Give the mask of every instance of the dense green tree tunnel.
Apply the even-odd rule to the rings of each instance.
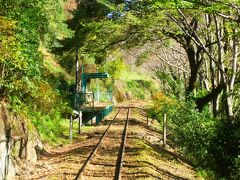
[[[61,127],[62,120],[69,117],[74,108],[72,98],[74,92],[76,63],[95,65],[100,73],[105,72],[109,73],[111,78],[100,81],[93,80],[89,86],[94,92],[98,88],[102,91],[112,91],[116,103],[127,100],[143,100],[152,102],[148,115],[161,121],[163,114],[167,113],[169,120],[169,129],[173,140],[179,147],[179,151],[184,154],[197,167],[205,169],[208,177],[238,179],[240,176],[240,145],[239,141],[240,133],[240,78],[239,43],[240,33],[239,28],[240,2],[232,0],[126,0],[26,0],[0,0],[0,99],[8,104],[10,110],[23,115],[30,119],[48,142],[47,134],[51,131],[53,138],[61,136],[62,128],[56,129],[55,125]],[[49,125],[49,129],[44,128]]]

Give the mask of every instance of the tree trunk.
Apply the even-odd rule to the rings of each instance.
[[[200,65],[200,63],[198,63],[198,61],[195,49],[193,45],[189,42],[184,48],[186,51],[188,57],[190,68],[191,69],[190,76],[187,89],[186,92],[187,97],[189,95],[194,91],[196,87],[195,84],[196,86],[197,77]]]
[[[233,95],[234,87],[237,71],[237,67],[238,51],[238,43],[237,34],[237,30],[234,30],[233,40],[232,44],[233,50],[233,54],[231,63],[232,67],[231,68],[231,78],[228,86],[227,87],[227,102],[226,100],[227,106],[227,117],[230,122],[234,123],[234,119],[233,104],[234,103],[233,99]]]

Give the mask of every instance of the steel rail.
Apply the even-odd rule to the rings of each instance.
[[[120,148],[120,155],[118,157],[115,173],[115,177],[114,178],[115,180],[119,180],[121,179],[122,171],[123,164],[124,160],[123,160],[125,152],[125,148],[127,133],[128,122],[129,120],[130,107],[129,105],[128,109],[126,121],[123,134],[122,138],[122,142]]]
[[[81,168],[78,172],[75,178],[74,179],[74,180],[78,180],[83,174],[85,169],[86,169],[86,167],[90,162],[90,161],[94,156],[97,150],[100,146],[104,137],[105,137],[108,131],[115,121],[117,116],[122,109],[121,107],[114,117],[111,123],[105,131],[97,144],[93,150],[90,154],[85,162]]]

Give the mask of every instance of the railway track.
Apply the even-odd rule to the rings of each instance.
[[[114,179],[116,180],[121,179],[121,173],[123,165],[123,160],[124,156],[126,139],[127,135],[127,131],[130,109],[130,107],[121,107],[118,111],[109,125],[101,137],[99,141],[88,157],[84,164],[80,169],[77,174],[74,180],[93,179]]]

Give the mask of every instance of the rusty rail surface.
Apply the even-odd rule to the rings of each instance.
[[[73,179],[76,180],[80,179],[80,178],[83,174],[87,166],[90,162],[96,153],[102,142],[107,133],[110,128],[114,123],[118,114],[119,114],[122,109],[123,108],[120,108],[114,117],[112,121],[107,128],[101,137],[99,141],[93,150],[90,154],[85,162],[81,168],[78,172],[75,178]]]
[[[116,180],[120,180],[121,178],[123,164],[124,160],[123,160],[125,152],[125,148],[127,133],[128,122],[129,120],[130,107],[128,107],[128,109],[126,121],[123,134],[122,139],[121,147],[120,148],[120,152],[117,162],[116,166],[115,177],[114,179]]]

